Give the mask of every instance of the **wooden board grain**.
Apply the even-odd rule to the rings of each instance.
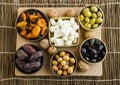
[[[29,75],[28,74],[24,74],[17,70],[17,68],[15,68],[15,74],[16,76],[53,76],[53,74],[50,68],[50,64],[49,66],[51,56],[48,54],[46,50],[43,50],[44,54],[44,62],[42,68],[37,72],[33,74],[29,74]],[[86,72],[84,73],[77,71],[76,71],[70,76],[101,76],[102,74],[102,62],[99,63],[90,65],[90,69]],[[62,48],[58,48],[58,50],[64,50],[62,49],[67,50],[68,50],[72,52],[77,58],[78,61],[81,60],[79,53],[79,49],[80,45],[84,39],[83,35],[85,31],[81,28],[80,29],[80,42],[78,46],[72,47]],[[58,11],[60,17],[64,16],[65,11],[69,9],[72,9],[76,11],[76,18],[78,14],[78,13],[81,8],[79,7],[71,7],[73,8],[69,7],[61,7],[57,8],[35,8],[45,13],[46,15],[47,10],[50,9],[56,9],[54,10]],[[31,44],[29,43],[34,44],[38,46],[39,46],[39,42],[34,42],[36,43],[30,42],[22,38],[17,33],[17,39],[16,43],[17,41],[16,46],[16,50],[21,46],[25,44]],[[95,31],[95,37],[99,39],[101,39],[101,30],[100,28],[96,30]],[[26,8],[22,7],[24,8],[19,8],[18,11],[18,15],[22,12],[27,9],[28,9],[30,8]],[[48,38],[48,35],[45,37]]]

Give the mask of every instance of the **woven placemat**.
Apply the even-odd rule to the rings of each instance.
[[[120,1],[118,0],[73,0],[3,0],[1,1],[0,2],[0,85],[38,85],[42,84],[44,85],[48,84],[49,85],[56,85],[60,84],[67,85],[111,85],[120,85],[120,40],[119,35],[120,37]],[[14,72],[14,55],[16,44],[16,31],[14,27],[14,25],[17,15],[17,11],[18,7],[70,7],[78,7],[83,6],[89,4],[94,4],[92,3],[99,5],[103,10],[105,14],[106,19],[104,25],[102,29],[102,39],[107,45],[109,52],[106,59],[103,63],[103,76],[101,77],[81,77],[83,76],[77,77],[60,78],[58,77],[15,77]]]

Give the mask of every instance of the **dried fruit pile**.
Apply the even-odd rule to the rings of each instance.
[[[39,70],[42,65],[43,59],[43,53],[40,51],[36,51],[39,49],[35,49],[32,45],[26,45],[28,44],[25,45],[19,49],[16,53],[16,58],[15,56],[16,60],[15,58],[15,63],[17,67],[17,68],[23,72],[28,73],[32,73],[38,70]]]
[[[35,39],[39,38],[45,34],[48,28],[47,27],[48,23],[46,18],[44,14],[41,12],[35,9],[32,9],[28,10],[24,12],[18,17],[17,22],[17,26],[16,24],[17,30],[21,36],[25,37],[27,39]]]

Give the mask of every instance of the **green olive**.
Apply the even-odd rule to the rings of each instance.
[[[88,23],[90,22],[90,19],[87,17],[85,17],[85,22]]]
[[[97,17],[96,13],[92,13],[91,17],[92,15],[92,18],[97,18]]]
[[[73,67],[68,67],[68,72],[69,74],[73,73]]]
[[[85,22],[84,21],[81,22],[84,26]]]
[[[74,58],[70,58],[70,62],[71,64],[75,64],[75,59]]]
[[[81,22],[82,21],[84,20],[84,16],[82,15],[79,16]]]
[[[90,8],[84,8],[83,11],[83,13],[90,10],[88,9]]]
[[[58,62],[55,60],[53,60],[52,63],[52,65],[58,65]]]
[[[67,61],[70,59],[68,55],[64,55],[63,58],[66,62]]]
[[[58,75],[62,75],[62,70],[58,70],[57,73]]]
[[[97,18],[96,21],[98,24],[103,22],[103,19],[101,18]]]
[[[55,59],[58,59],[59,57],[59,55],[55,55]]]
[[[103,15],[102,14],[99,10],[97,13],[97,16],[100,18],[102,18]]]
[[[89,29],[91,28],[91,25],[89,23],[85,23],[85,25],[84,26]]]
[[[91,12],[90,11],[86,11],[85,13],[84,11],[84,16],[89,17],[91,17]]]
[[[60,64],[62,65],[60,66],[65,66],[66,65],[66,61],[64,60],[62,60]]]
[[[90,8],[92,12],[97,12],[98,10],[99,9],[95,6],[93,6]]]
[[[94,24],[96,20],[94,18],[90,20],[90,25],[93,25]]]
[[[94,24],[93,27],[93,28],[97,28],[99,25],[98,24]]]
[[[52,70],[54,71],[58,71],[58,67],[56,66],[52,66]]]
[[[65,54],[65,53],[64,51],[60,52],[59,56],[60,55],[62,58]]]
[[[68,75],[67,71],[63,71],[63,75],[66,76]]]
[[[64,59],[60,57],[56,59],[58,60],[56,61],[60,62]]]

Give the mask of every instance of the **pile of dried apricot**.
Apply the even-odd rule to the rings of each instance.
[[[48,24],[47,17],[41,12],[39,10],[33,9],[29,9],[31,10],[28,10],[24,12],[18,17],[17,21],[17,25],[16,26],[17,30],[21,36],[22,36],[27,39],[37,39],[42,37],[47,31],[48,27],[47,28]]]

